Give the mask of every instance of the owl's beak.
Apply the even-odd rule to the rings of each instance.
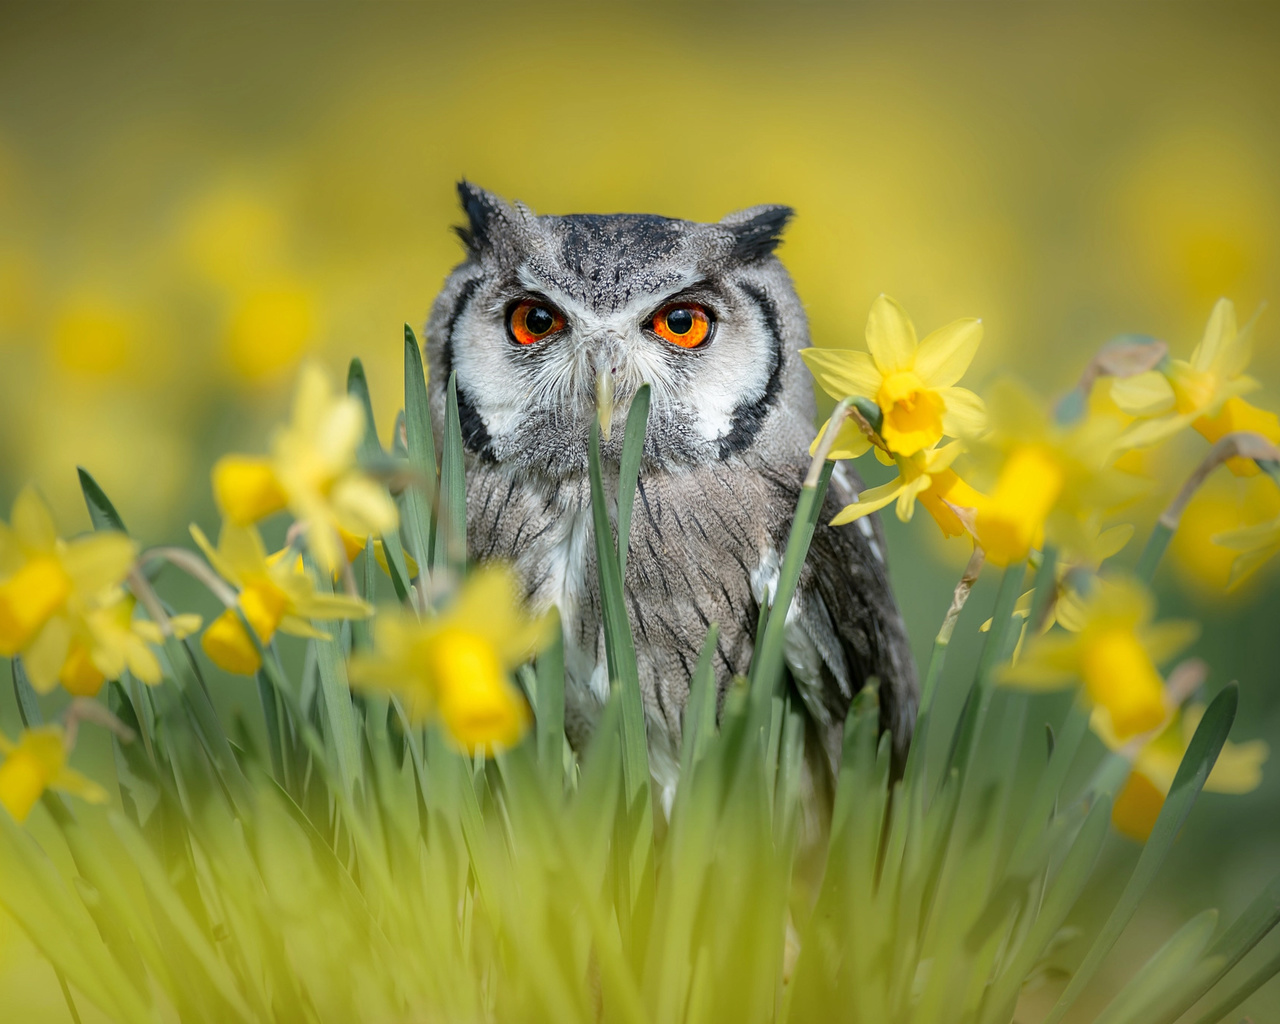
[[[614,376],[610,369],[602,367],[597,373],[596,382],[596,409],[601,438],[606,444],[609,440],[611,431],[614,408]]]

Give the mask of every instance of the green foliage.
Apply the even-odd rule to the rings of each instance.
[[[1028,797],[1014,783],[1029,743],[1041,748],[1039,700],[992,686],[992,670],[1008,657],[1022,565],[1006,570],[983,656],[973,679],[945,679],[942,671],[955,617],[944,623],[928,670],[917,740],[901,778],[895,777],[874,679],[853,701],[829,823],[812,812],[803,715],[784,674],[785,617],[822,503],[831,465],[816,466],[800,495],[774,607],[766,613],[751,679],[735,681],[717,712],[714,624],[696,664],[679,753],[679,785],[668,816],[654,794],[624,581],[631,508],[641,467],[648,389],[633,401],[619,464],[603,463],[595,428],[589,441],[593,518],[611,692],[589,749],[573,752],[565,740],[565,652],[558,637],[523,673],[537,725],[525,742],[487,762],[460,754],[436,728],[415,728],[396,697],[350,695],[345,662],[358,631],[331,626],[328,639],[310,640],[302,678],[289,678],[270,644],[257,680],[267,745],[261,751],[217,717],[195,652],[170,636],[163,684],[149,690],[127,676],[110,687],[109,707],[138,738],[114,744],[122,808],[103,811],[46,793],[43,803],[70,851],[72,870],[61,871],[27,831],[0,812],[0,900],[79,997],[120,1021],[684,1021],[828,1021],[1009,1024],[1026,985],[1057,968],[1064,945],[1078,965],[1047,1020],[1058,1021],[1088,985],[1150,887],[1222,748],[1236,711],[1236,689],[1223,689],[1205,713],[1134,872],[1101,931],[1071,942],[1068,924],[1090,892],[1121,771],[1116,760],[1078,787],[1087,715],[1076,707],[1050,726],[1050,752]],[[406,327],[405,439],[384,454],[370,425],[362,459],[402,461],[402,537],[383,537],[396,596],[429,612],[423,573],[461,574],[465,567],[465,482],[455,380],[450,380],[438,472],[421,359]],[[1171,937],[1097,1019],[1097,1024],[1169,1024],[1209,997],[1201,1024],[1219,1020],[1280,967],[1275,958],[1242,980],[1233,970],[1280,919],[1279,881],[1226,929],[1206,910]],[[107,495],[81,470],[85,497],[97,528],[121,526]],[[937,693],[967,686],[968,699],[957,721],[939,719]],[[38,722],[39,707],[16,661],[14,687],[25,718]],[[371,546],[352,574],[365,597],[375,597]],[[365,377],[354,362],[348,387],[367,401]],[[1037,574],[1039,610],[1052,571]],[[401,540],[420,568],[414,587]]]

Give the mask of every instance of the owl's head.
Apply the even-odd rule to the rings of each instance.
[[[734,213],[713,224],[647,215],[541,216],[463,181],[458,187],[468,224],[457,230],[466,247],[466,260],[453,270],[433,307],[426,330],[433,416],[440,428],[449,373],[456,370],[460,418],[466,448],[472,457],[552,478],[585,472],[590,424],[601,421],[604,458],[617,460],[627,410],[639,385],[651,384],[651,408],[645,448],[645,464],[670,468],[738,458],[750,460],[802,453],[812,435],[812,393],[796,351],[808,343],[806,320],[788,275],[773,253],[793,211],[783,206],[760,206]]]

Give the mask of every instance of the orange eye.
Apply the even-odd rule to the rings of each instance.
[[[564,328],[565,320],[562,314],[551,305],[537,300],[525,300],[520,302],[511,310],[508,320],[508,329],[513,340],[522,345],[529,345],[555,334]]]
[[[680,347],[689,349],[697,347],[707,339],[711,328],[711,318],[702,306],[691,304],[676,304],[664,308],[655,315],[652,324],[653,331],[665,340]]]

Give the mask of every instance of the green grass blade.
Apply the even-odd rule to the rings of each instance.
[[[1216,761],[1233,723],[1238,703],[1238,689],[1234,683],[1224,688],[1210,704],[1200,723],[1176,774],[1172,786],[1133,873],[1114,909],[1073,978],[1046,1019],[1044,1024],[1056,1024],[1073,1004],[1110,951],[1136,910],[1139,903],[1164,861]]]
[[[376,461],[381,458],[383,451],[377,435],[376,424],[366,375],[361,360],[353,357],[349,365],[347,381],[347,393],[359,400],[365,415],[365,430],[359,449],[359,454],[362,460]]]
[[[406,323],[404,329],[404,405],[405,429],[409,462],[418,477],[405,491],[407,510],[406,525],[411,551],[419,566],[424,569],[430,564],[431,512],[436,499],[437,471],[435,446],[431,423],[424,364],[418,342],[411,327]]]
[[[408,600],[411,588],[410,577],[399,536],[396,532],[381,535],[384,550],[393,587],[400,602],[404,603]],[[425,563],[419,562],[419,572],[423,571]]]
[[[457,374],[452,372],[448,381],[444,430],[442,442],[439,502],[434,543],[432,568],[438,571],[448,570],[460,574],[464,571],[466,558],[466,505],[464,449],[460,423],[457,390]]]
[[[1200,977],[1189,979],[1162,1015],[1153,1020],[1152,1024],[1172,1024],[1230,972],[1280,921],[1280,876],[1277,876],[1250,904],[1224,933],[1214,942],[1205,959],[1214,962],[1214,970]]]
[[[79,482],[95,530],[112,530],[127,532],[119,513],[95,479],[82,467],[78,467]]]
[[[762,726],[767,721],[772,700],[782,683],[784,666],[785,621],[812,538],[835,463],[829,460],[824,462],[815,482],[806,481],[800,492],[780,572],[772,609],[768,617],[759,658],[753,662],[750,673],[753,720]]]
[[[546,784],[551,792],[560,793],[563,787],[565,734],[564,730],[565,718],[564,690],[565,682],[563,632],[556,613],[551,642],[538,656],[536,664],[536,702],[537,758]]]
[[[713,663],[719,635],[719,626],[712,622],[703,645],[691,680],[689,697],[684,713],[680,757],[680,779],[689,779],[695,767],[705,754],[714,735],[716,706],[716,689]]]
[[[150,1024],[154,1019],[143,995],[137,992],[106,949],[82,901],[73,894],[34,838],[6,812],[0,812],[0,906],[20,925],[31,941],[86,997],[114,1019]]]
[[[1014,952],[1006,967],[995,980],[986,998],[979,1019],[980,1024],[1006,1024],[1012,1017],[1020,989],[1050,941],[1059,930],[1079,898],[1091,874],[1108,833],[1111,804],[1107,797],[1095,801],[1051,883],[1032,925],[1021,945]]]
[[[1280,950],[1270,957],[1253,973],[1221,995],[1215,1003],[1199,1017],[1195,1019],[1194,1024],[1219,1024],[1241,1004],[1266,983],[1280,974]]]
[[[20,717],[24,728],[31,728],[43,724],[43,718],[35,691],[31,685],[20,657],[15,656],[11,661],[13,687]]]
[[[1198,914],[1186,923],[1152,956],[1105,1008],[1093,1024],[1149,1024],[1152,1009],[1165,1001],[1170,989],[1196,970],[1202,954],[1217,926],[1217,910],[1209,909]]]
[[[589,463],[593,521],[605,637],[607,666],[612,687],[619,693],[623,777],[621,834],[616,838],[626,877],[619,905],[625,933],[631,931],[631,909],[643,890],[651,886],[653,827],[645,717],[635,650],[618,557],[604,492],[597,425],[593,423],[590,436]]]
[[[362,765],[359,731],[347,677],[345,653],[341,642],[340,623],[324,623],[333,634],[329,640],[314,640],[322,701],[326,725],[325,734],[333,745],[339,782],[348,801],[362,782]],[[324,580],[318,587],[321,593],[332,592],[331,584]]]
[[[634,500],[643,453],[644,441],[650,405],[651,392],[648,384],[642,384],[633,399],[627,417],[621,457],[618,498],[618,553],[621,577],[625,582],[629,545],[629,533]]]

